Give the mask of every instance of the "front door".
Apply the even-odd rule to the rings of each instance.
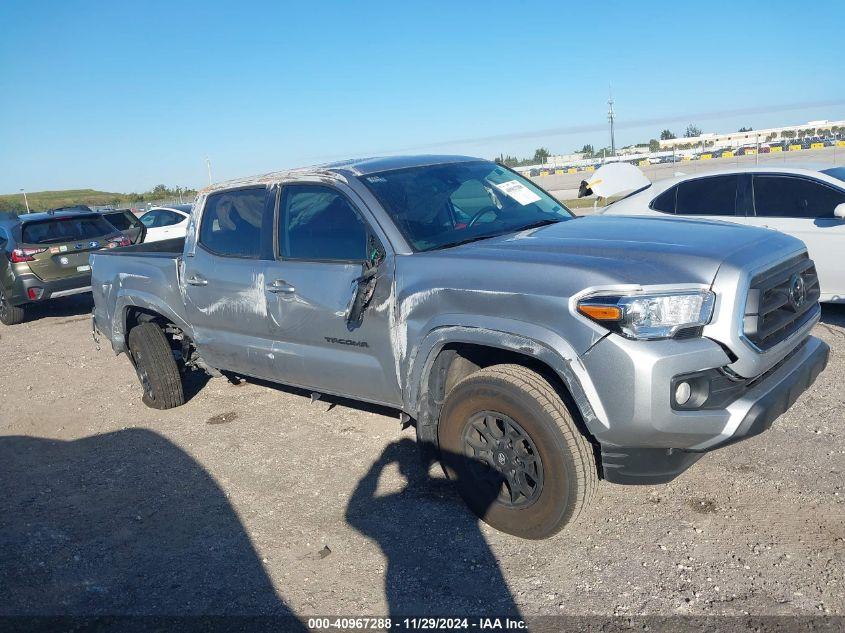
[[[276,192],[263,187],[253,187],[209,195],[200,220],[198,243],[192,255],[185,257],[181,280],[185,287],[188,320],[193,324],[195,343],[200,354],[207,363],[216,368],[262,378],[268,377],[272,343],[267,325],[268,305],[265,289],[265,272],[272,255],[273,213]]]
[[[280,256],[267,268],[267,304],[269,328],[274,339],[272,368],[274,380],[316,390],[394,405],[401,403],[391,340],[391,316],[392,258],[387,257],[350,198],[354,194],[321,184],[294,184],[283,187],[279,208],[277,249]],[[347,323],[347,314],[366,260],[377,262],[378,272],[374,293],[359,325]]]
[[[806,244],[810,257],[814,260],[819,278],[822,300],[845,299],[845,268],[842,264],[842,247],[845,243],[845,222],[834,216],[834,208],[845,201],[845,192],[820,181],[805,177],[779,174],[753,174],[754,215],[749,215],[748,224],[777,230],[800,239]]]

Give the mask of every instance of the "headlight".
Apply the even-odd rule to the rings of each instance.
[[[618,294],[594,295],[581,299],[577,305],[578,312],[610,330],[634,339],[652,339],[669,338],[684,330],[700,327],[708,323],[712,315],[715,298],[714,292],[703,290],[622,295]]]

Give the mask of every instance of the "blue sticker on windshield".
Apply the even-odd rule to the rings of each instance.
[[[94,249],[99,248],[100,245],[98,241],[93,241],[89,242],[89,248],[90,248]]]

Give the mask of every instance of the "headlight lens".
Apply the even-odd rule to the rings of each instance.
[[[643,294],[617,295],[595,295],[584,298],[578,302],[578,312],[611,330],[633,339],[656,339],[672,337],[681,331],[702,326],[708,323],[712,315],[715,298],[714,292],[703,290]]]

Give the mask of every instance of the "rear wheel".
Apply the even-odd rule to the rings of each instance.
[[[0,322],[6,325],[16,325],[22,323],[25,319],[25,309],[21,306],[13,306],[9,304],[2,287],[0,287]]]
[[[184,404],[184,397],[182,381],[179,369],[166,336],[160,327],[153,323],[143,323],[130,330],[128,341],[129,351],[140,382],[144,391],[142,400],[147,406],[157,409],[170,409]]]
[[[590,500],[597,486],[597,473],[592,446],[578,430],[565,404],[549,383],[537,373],[517,365],[496,365],[473,373],[455,385],[446,398],[438,427],[438,436],[442,462],[449,478],[455,481],[461,495],[475,513],[494,528],[523,538],[538,539],[550,537],[575,519]]]

